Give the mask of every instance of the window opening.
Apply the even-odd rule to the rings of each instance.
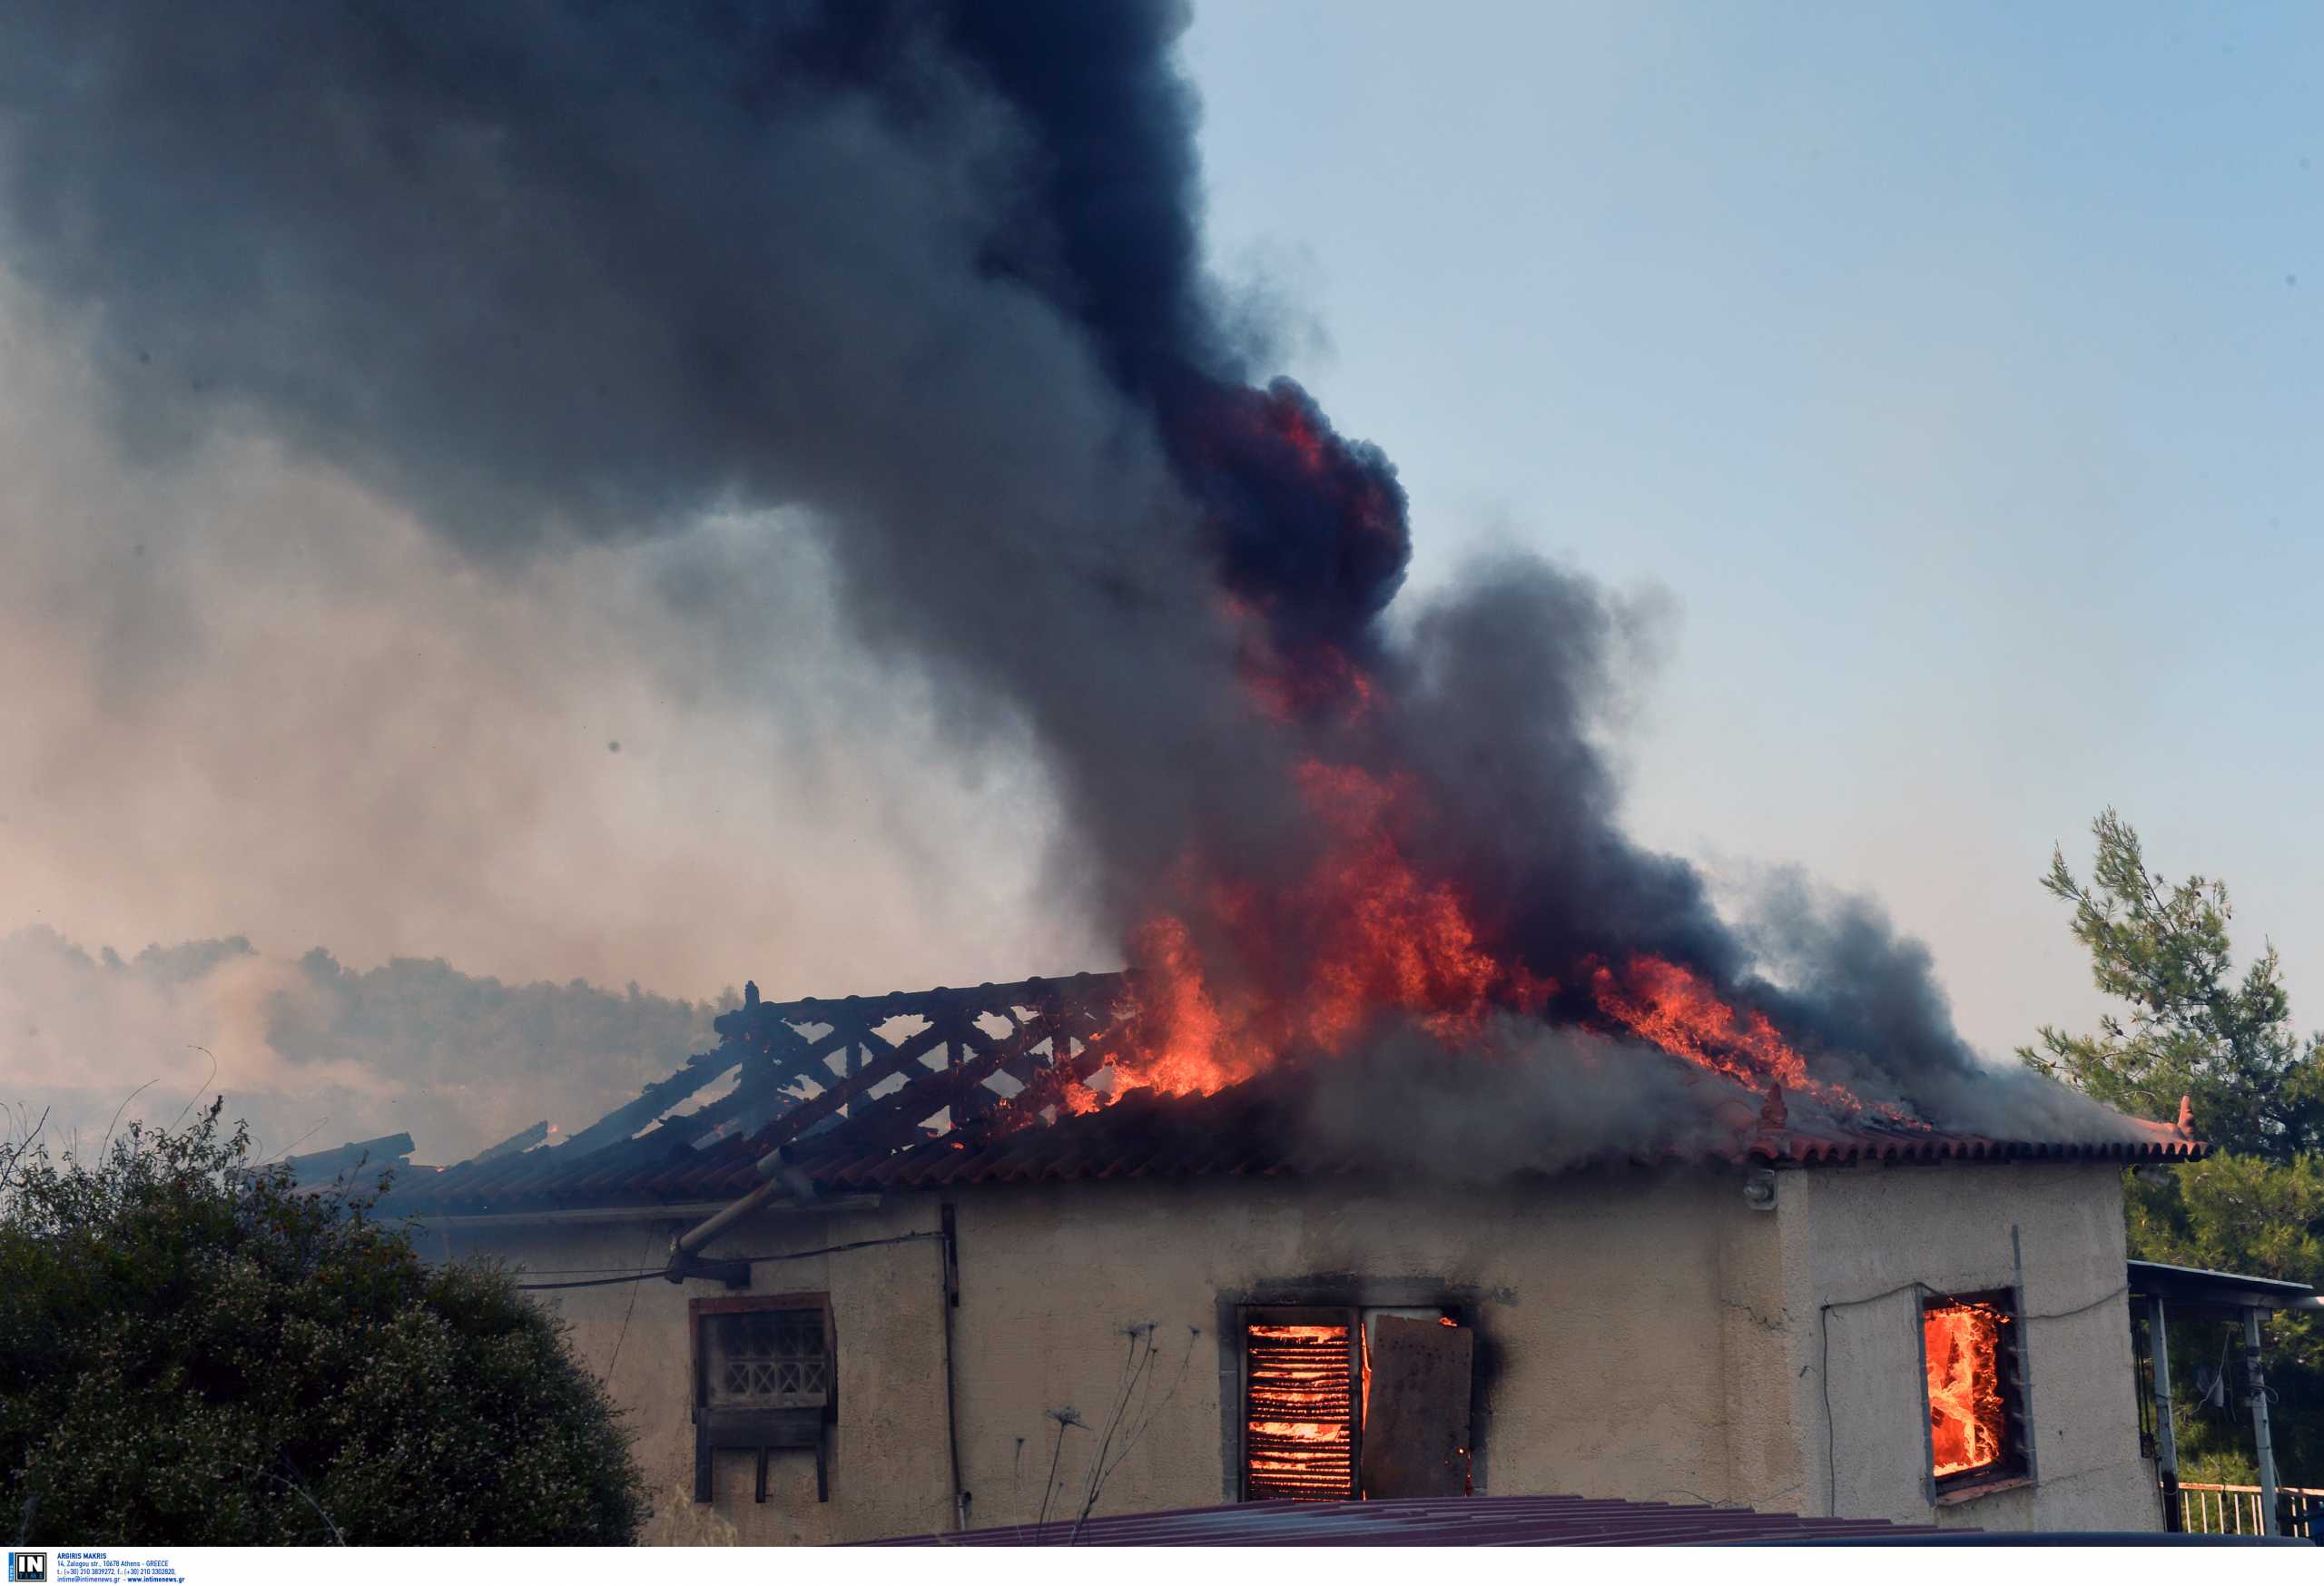
[[[1462,1495],[1472,1490],[1470,1416],[1473,1335],[1445,1307],[1350,1307],[1247,1310],[1241,1318],[1244,1374],[1242,1492],[1247,1501]]]
[[[1977,1483],[2026,1473],[2022,1431],[2023,1394],[2018,1332],[2011,1295],[2004,1293],[1931,1297],[1924,1303],[1922,1324],[1932,1473],[1940,1488]]]
[[[1354,1496],[1356,1410],[1352,1367],[1352,1316],[1327,1322],[1252,1322],[1246,1324],[1245,1348],[1246,1386],[1245,1443],[1246,1494],[1250,1499],[1345,1499]]]
[[[770,1458],[791,1450],[813,1455],[819,1500],[829,1501],[831,1429],[836,1419],[835,1343],[827,1296],[816,1294],[694,1300],[695,1501],[711,1501],[714,1453],[739,1450],[756,1455],[755,1501],[767,1502]]]

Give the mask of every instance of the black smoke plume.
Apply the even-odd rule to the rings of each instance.
[[[1405,497],[1384,452],[1337,432],[1305,391],[1279,378],[1203,267],[1196,98],[1173,54],[1187,13],[1167,1],[505,0],[501,5],[22,0],[0,13],[0,241],[10,267],[85,327],[123,436],[161,455],[224,429],[258,429],[409,506],[469,554],[512,566],[579,541],[652,535],[713,511],[796,510],[819,524],[862,641],[921,658],[964,738],[1006,724],[1042,745],[1069,821],[1059,867],[1127,928],[1190,850],[1252,877],[1295,873],[1314,841],[1290,768],[1313,752],[1403,770],[1425,792],[1420,856],[1460,881],[1494,945],[1571,986],[1583,963],[1648,951],[1683,961],[1889,1096],[1981,1127],[1977,1062],[1955,1035],[1923,952],[1865,911],[1794,911],[1779,934],[1783,972],[1719,921],[1693,870],[1628,842],[1594,735],[1628,616],[1587,581],[1529,559],[1497,561],[1391,630],[1410,547]],[[1386,696],[1351,736],[1332,667],[1344,663]],[[1252,671],[1324,683],[1287,691],[1281,722],[1250,707]]]

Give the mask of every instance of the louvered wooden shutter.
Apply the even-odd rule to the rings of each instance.
[[[1355,1497],[1356,1424],[1354,1315],[1331,1322],[1247,1322],[1244,1340],[1246,1378],[1245,1493],[1252,1501],[1273,1499],[1343,1500]]]

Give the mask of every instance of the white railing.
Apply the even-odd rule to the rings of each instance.
[[[2184,1531],[2198,1533],[2252,1535],[2262,1534],[2260,1490],[2255,1486],[2192,1483],[2181,1483],[2180,1489]],[[2319,1528],[2309,1513],[2324,1509],[2324,1490],[2286,1486],[2279,1489],[2280,1494],[2296,1494],[2306,1502],[2290,1502],[2291,1534],[2313,1537]]]

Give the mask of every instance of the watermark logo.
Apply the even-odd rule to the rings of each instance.
[[[39,1586],[45,1586],[49,1580],[46,1552],[9,1552],[8,1579],[10,1582],[35,1583]]]

